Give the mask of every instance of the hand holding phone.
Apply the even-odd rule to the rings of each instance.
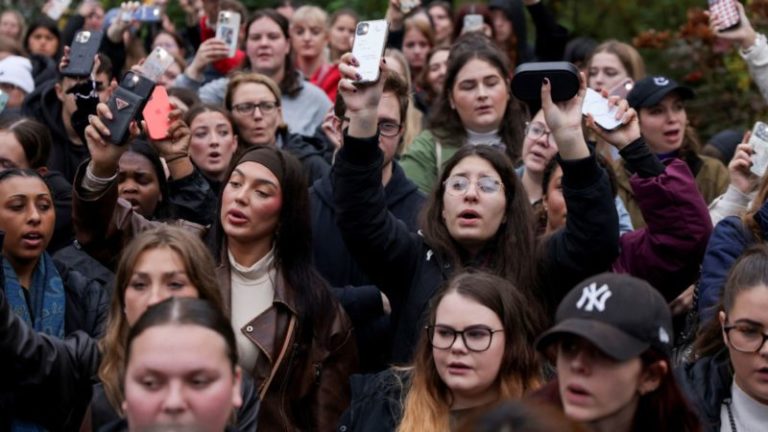
[[[164,48],[157,46],[147,57],[141,67],[142,74],[147,78],[153,81],[157,81],[160,76],[162,76],[174,61],[174,59]]]
[[[466,14],[463,19],[462,34],[475,31],[483,31],[484,20],[482,15],[478,14]]]
[[[63,76],[86,77],[90,75],[92,71],[95,57],[99,50],[103,36],[103,32],[99,31],[95,31],[81,30],[76,34],[71,46],[69,56],[69,63],[61,71]]]
[[[609,100],[591,88],[587,88],[582,107],[582,113],[584,116],[591,115],[598,126],[608,131],[616,129],[622,125],[622,122],[615,117],[619,107],[609,105]]]
[[[740,23],[740,16],[739,11],[736,5],[736,0],[708,0],[709,4],[709,10],[711,14],[717,14],[720,24],[717,29],[719,31],[726,31],[734,29],[738,27]]]
[[[224,10],[219,12],[216,31],[216,39],[222,40],[229,48],[229,58],[234,57],[237,51],[238,45],[238,39],[240,31],[240,14],[234,11]]]
[[[381,60],[382,59],[388,35],[388,24],[386,20],[382,20],[365,21],[358,23],[356,30],[356,35],[352,50],[352,54],[359,64],[357,71],[359,78],[356,82],[363,83],[378,81],[379,77]]]

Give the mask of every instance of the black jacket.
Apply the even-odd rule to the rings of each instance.
[[[731,397],[731,387],[733,380],[728,352],[726,349],[714,356],[705,357],[693,363],[689,363],[675,370],[675,375],[680,386],[687,397],[689,402],[697,413],[701,422],[703,432],[719,432],[721,425],[720,413],[723,401]]]
[[[65,318],[65,335],[78,331],[84,331],[90,336],[97,339],[103,335],[106,325],[110,298],[110,294],[98,280],[89,277],[78,269],[60,260],[53,259],[65,288],[66,301]]]
[[[56,171],[62,174],[69,183],[73,181],[77,168],[89,155],[86,144],[76,145],[68,137],[62,118],[62,111],[63,107],[56,94],[55,88],[56,80],[51,80],[38,87],[24,99],[23,114],[35,119],[48,127],[52,138],[52,144],[47,166],[52,171]]]
[[[376,137],[357,139],[345,135],[345,144],[339,152],[332,173],[338,225],[350,251],[375,284],[387,295],[391,303],[394,334],[392,361],[408,363],[424,324],[423,320],[429,301],[440,285],[452,275],[452,268],[431,250],[421,237],[408,231],[405,226],[387,211],[386,201],[381,183],[381,167],[383,157]],[[577,283],[589,276],[609,269],[618,254],[618,219],[607,174],[598,165],[593,155],[582,160],[560,162],[563,169],[563,191],[568,208],[568,216],[565,228],[546,239],[542,247],[543,258],[540,262],[540,295],[553,310],[565,294]]]
[[[315,182],[310,192],[313,239],[314,265],[333,287],[334,294],[350,317],[356,330],[356,334],[360,356],[360,366],[363,371],[378,371],[388,366],[391,333],[389,317],[383,313],[381,295],[379,290],[359,266],[347,248],[341,233],[336,223],[336,217],[331,176],[329,174]],[[416,232],[418,228],[418,216],[425,198],[416,185],[406,177],[404,172],[397,162],[393,162],[393,170],[391,178],[384,190],[388,210],[399,220],[405,224],[409,232]]]
[[[337,431],[342,432],[390,432],[395,431],[402,417],[402,405],[410,383],[410,374],[405,371],[398,371],[389,369],[376,374],[366,375],[354,375],[350,377],[350,383],[352,395],[350,406],[342,416]]]
[[[330,166],[324,157],[325,146],[319,139],[292,133],[286,131],[284,132],[278,132],[278,146],[282,149],[290,153],[298,159],[303,165],[304,171],[307,176],[308,185],[312,185],[316,181],[326,175],[330,172]]]

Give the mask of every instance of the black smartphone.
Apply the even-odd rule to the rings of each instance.
[[[129,130],[130,123],[136,119],[146,101],[136,94],[129,90],[119,86],[112,94],[107,104],[113,116],[112,120],[106,120],[105,122],[110,132],[109,141],[116,145],[121,146],[126,144],[130,135]]]
[[[569,100],[577,94],[580,86],[579,71],[576,66],[568,62],[534,62],[523,64],[516,68],[511,86],[514,96],[523,101],[540,101],[541,88],[544,78],[550,79],[552,100],[556,102]]]
[[[103,37],[103,31],[95,31],[81,30],[76,34],[71,47],[69,64],[61,72],[63,76],[80,77],[85,77],[90,76],[93,67],[95,55],[98,53]]]

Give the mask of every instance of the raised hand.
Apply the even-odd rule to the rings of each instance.
[[[750,132],[746,132],[743,142],[737,146],[733,157],[729,163],[728,168],[730,179],[730,184],[744,194],[750,193],[756,186],[759,178],[751,172],[753,150],[748,143]]]
[[[203,42],[199,47],[192,62],[185,71],[185,74],[190,78],[196,80],[202,79],[202,74],[205,68],[210,64],[220,59],[228,58],[229,54],[229,47],[225,42],[215,38],[211,38]]]
[[[639,119],[635,110],[630,107],[627,101],[616,96],[612,96],[608,98],[609,106],[616,106],[617,110],[614,117],[618,120],[621,120],[622,126],[610,131],[604,129],[595,123],[594,119],[590,114],[586,120],[587,126],[601,138],[619,150],[631,143],[641,136],[639,123]],[[607,91],[603,90],[603,95],[606,96]]]
[[[110,138],[111,133],[103,120],[112,120],[113,116],[108,106],[104,103],[99,103],[96,109],[97,115],[93,115],[89,116],[89,124],[85,130],[86,143],[88,147],[91,157],[91,170],[95,176],[103,178],[109,178],[116,174],[118,170],[119,160],[123,153],[127,150],[128,146],[118,146],[111,143]],[[137,136],[139,132],[138,126],[132,121],[130,128],[131,137]]]
[[[340,60],[339,69],[342,78],[339,82],[338,94],[344,99],[350,121],[348,133],[353,137],[369,137],[375,135],[377,130],[377,115],[378,105],[383,92],[384,76],[386,72],[385,59],[381,59],[379,79],[376,83],[355,83],[359,78],[357,71],[359,63],[351,53],[345,53]]]
[[[740,15],[740,23],[738,27],[724,31],[717,30],[724,25],[721,18],[717,13],[708,13],[710,20],[710,29],[718,38],[734,42],[738,44],[743,49],[751,47],[755,42],[757,35],[746,15],[743,5],[739,2],[735,2]]]
[[[541,101],[546,123],[558,144],[559,152],[563,159],[581,159],[589,156],[589,150],[583,135],[582,124],[582,107],[584,96],[586,92],[586,79],[583,73],[580,73],[580,87],[576,95],[570,100],[554,103],[551,96],[552,84],[548,79],[544,80],[541,89]]]

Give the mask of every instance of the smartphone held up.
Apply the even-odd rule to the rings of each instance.
[[[752,160],[751,172],[761,178],[765,173],[768,166],[768,124],[758,121],[753,127],[748,143],[753,151]]]
[[[388,35],[388,24],[386,20],[380,19],[381,20],[363,21],[357,24],[352,53],[359,64],[357,71],[361,78],[356,82],[363,83],[375,82],[379,80],[380,69],[380,65],[384,52]]]
[[[736,4],[736,0],[709,0],[709,10],[711,14],[717,14],[721,22],[717,29],[720,31],[728,31],[737,28],[740,24],[740,18],[739,11]]]
[[[238,48],[238,38],[240,30],[240,14],[234,11],[224,10],[219,12],[215,37],[225,43],[229,48],[229,53],[228,57],[231,58],[235,56]]]

